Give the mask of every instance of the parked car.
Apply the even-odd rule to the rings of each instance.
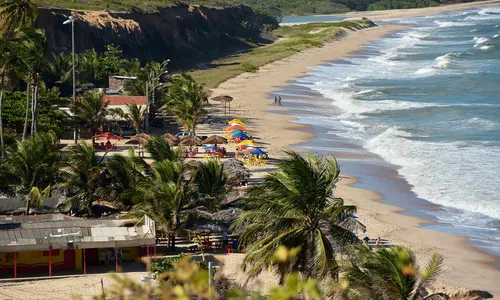
[[[186,132],[182,131],[184,132],[180,132],[175,135],[178,139],[181,139],[188,136],[195,136],[197,135],[193,132]]]

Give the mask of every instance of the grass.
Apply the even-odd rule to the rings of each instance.
[[[181,3],[185,3],[195,5],[201,5],[209,7],[221,7],[234,6],[238,2],[231,0],[182,0],[178,1],[174,0],[34,0],[35,3],[42,7],[61,8],[71,9],[94,10],[119,11],[130,11],[134,9],[137,9],[142,11],[151,12],[157,11],[157,7],[166,7],[175,5]]]
[[[314,23],[295,26],[283,26],[274,31],[273,35],[278,38],[274,43],[264,46],[255,48],[245,53],[214,61],[210,63],[206,69],[190,71],[190,74],[199,82],[203,83],[209,88],[214,87],[223,82],[244,72],[256,72],[259,67],[269,63],[292,55],[308,48],[317,47],[321,47],[325,42],[337,38],[347,29],[358,29],[370,26],[368,19],[363,21],[353,22],[348,21],[344,22],[330,23]]]

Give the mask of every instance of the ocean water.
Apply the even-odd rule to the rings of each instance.
[[[398,174],[407,181],[411,190],[417,197],[438,205],[440,209],[426,209],[426,213],[438,222],[425,227],[468,236],[473,244],[492,254],[500,256],[500,6],[496,6],[424,17],[387,21],[393,24],[408,24],[410,29],[395,33],[369,44],[355,56],[312,68],[309,75],[294,82],[295,86],[319,92],[325,100],[320,103],[312,103],[304,97],[296,96],[291,101],[302,101],[302,113],[294,113],[299,118],[297,122],[326,128],[332,144],[340,139],[355,145],[356,152],[373,154],[394,166]],[[328,148],[329,144],[324,142],[322,148]]]

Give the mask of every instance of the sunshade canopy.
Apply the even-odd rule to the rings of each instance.
[[[110,140],[112,139],[117,140],[121,140],[122,138],[122,137],[117,135],[110,132],[106,132],[101,134],[93,136],[94,139],[103,139]]]
[[[229,126],[225,128],[225,131],[229,131],[240,130],[246,132],[248,132],[248,130],[244,127],[240,125],[231,125],[233,126]]]

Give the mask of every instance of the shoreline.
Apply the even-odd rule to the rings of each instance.
[[[287,111],[285,98],[284,103],[285,107],[272,107],[272,93],[287,85],[292,81],[307,74],[308,67],[320,65],[329,61],[352,55],[365,44],[405,28],[404,26],[384,25],[350,33],[345,39],[329,43],[321,48],[310,49],[279,61],[266,65],[254,74],[244,73],[223,83],[213,90],[215,95],[228,94],[234,97],[233,103],[235,112],[232,116],[244,118],[252,134],[270,145],[263,144],[272,157],[280,157],[284,149],[291,148],[295,150],[297,144],[309,141],[315,136],[309,126],[293,123],[294,117],[279,112]],[[367,225],[369,236],[381,236],[397,243],[410,246],[416,253],[419,261],[425,260],[434,252],[442,253],[445,258],[445,267],[435,286],[451,287],[452,291],[457,291],[457,288],[478,289],[485,290],[493,294],[500,294],[500,288],[496,287],[494,278],[499,278],[500,272],[490,264],[498,260],[467,243],[468,239],[462,236],[425,229],[419,226],[434,221],[400,214],[405,209],[379,202],[384,196],[373,191],[352,187],[358,179],[342,174],[343,178],[337,186],[337,195],[353,202],[358,206],[360,219]],[[263,170],[253,169],[257,176],[262,176],[271,169]],[[433,13],[441,13],[444,7],[438,7]],[[446,6],[447,10],[455,10],[461,8]],[[386,11],[386,16],[391,14]],[[467,3],[477,5],[479,3]]]
[[[373,21],[379,21],[398,18],[419,17],[428,15],[430,10],[432,14],[437,14],[449,11],[456,11],[479,7],[500,5],[500,0],[488,0],[482,1],[449,4],[432,7],[405,9],[382,10],[366,11],[358,11],[336,14],[327,14],[311,15],[306,17],[319,17],[342,16],[346,16],[339,21],[355,20],[366,17]],[[290,26],[310,23],[308,22],[293,22],[289,23],[280,23],[281,26]],[[327,21],[330,22],[338,22],[336,21]]]

